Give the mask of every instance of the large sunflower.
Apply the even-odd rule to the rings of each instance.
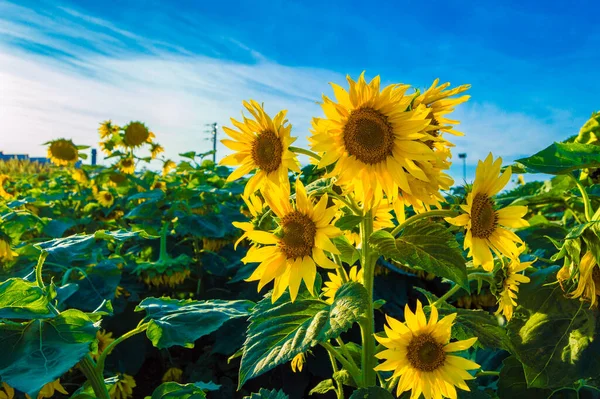
[[[368,208],[373,205],[372,199],[380,200],[384,192],[392,202],[397,196],[398,188],[412,194],[411,188],[408,183],[408,175],[423,181],[428,181],[427,177],[415,161],[430,161],[435,159],[434,151],[423,142],[428,138],[427,129],[430,123],[429,111],[423,104],[411,110],[410,106],[414,95],[405,95],[409,85],[391,85],[380,90],[380,80],[379,75],[367,84],[362,73],[356,83],[348,76],[349,90],[347,91],[338,85],[332,84],[337,103],[323,95],[322,107],[327,119],[313,118],[312,135],[309,139],[312,149],[322,155],[318,167],[325,167],[335,163],[335,168],[327,175],[337,177],[338,183],[349,190],[354,190],[359,200],[365,203]]]
[[[469,251],[468,255],[473,257],[473,263],[475,267],[481,266],[488,271],[493,270],[493,258],[492,251],[499,255],[501,254],[515,260],[520,253],[517,244],[523,244],[523,242],[516,234],[504,227],[516,228],[528,226],[530,224],[522,218],[527,212],[527,206],[511,206],[496,210],[493,197],[507,184],[511,176],[511,168],[509,167],[499,176],[502,163],[502,159],[498,158],[494,161],[491,152],[484,162],[479,161],[476,171],[476,175],[472,190],[467,196],[467,204],[461,206],[465,213],[453,218],[446,219],[449,223],[459,226],[465,226],[466,230],[464,245]]]
[[[124,128],[123,143],[125,147],[132,148],[138,147],[146,143],[150,143],[155,136],[142,122],[134,121],[136,122],[131,122],[126,126]]]
[[[514,259],[504,268],[500,272],[504,274],[502,284],[502,289],[498,301],[498,309],[496,314],[502,313],[508,321],[512,318],[514,307],[517,307],[517,295],[520,283],[528,283],[530,278],[520,273],[529,267],[534,262],[525,262],[521,263],[518,259]]]
[[[412,313],[408,306],[405,307],[405,323],[386,316],[388,325],[383,326],[387,337],[374,336],[378,342],[387,348],[375,356],[386,361],[376,367],[376,371],[393,371],[392,379],[400,377],[397,387],[397,397],[407,390],[412,390],[410,399],[418,399],[422,393],[425,399],[448,397],[457,398],[456,387],[465,390],[470,390],[465,381],[475,378],[466,370],[475,370],[479,368],[478,364],[450,353],[469,349],[478,339],[474,338],[450,343],[451,329],[457,313],[450,314],[438,321],[438,312],[435,306],[431,306],[431,314],[428,322],[423,311],[421,303],[417,301],[416,313]]]
[[[255,119],[248,119],[244,117],[243,123],[231,118],[231,122],[240,130],[223,127],[226,134],[234,140],[225,139],[220,141],[226,146],[236,152],[222,159],[219,164],[231,166],[240,166],[228,177],[227,181],[233,181],[242,177],[254,170],[258,170],[248,181],[243,195],[247,196],[259,189],[263,189],[266,183],[270,181],[276,185],[288,185],[288,171],[300,172],[299,164],[294,153],[288,147],[297,139],[290,136],[291,126],[285,118],[287,110],[281,111],[272,119],[256,101],[250,100],[250,103],[243,101],[244,106],[252,115]]]
[[[48,158],[55,164],[59,166],[63,166],[72,165],[76,163],[79,158],[79,154],[78,149],[72,141],[72,140],[61,139],[57,139],[47,143],[48,147],[47,154]]]
[[[314,283],[317,272],[316,265],[330,269],[338,267],[327,256],[324,251],[336,254],[340,253],[330,239],[341,234],[341,230],[330,224],[337,211],[335,206],[327,208],[328,196],[324,194],[316,205],[309,198],[301,181],[296,180],[296,197],[295,206],[289,201],[289,191],[273,187],[264,193],[266,202],[277,217],[280,228],[273,233],[258,230],[246,231],[247,236],[256,243],[265,245],[262,247],[252,246],[243,260],[244,263],[253,262],[261,263],[247,281],[259,281],[258,291],[271,281],[275,280],[272,298],[273,303],[281,296],[288,286],[292,302],[296,299],[301,281],[304,280],[306,287],[314,296]]]

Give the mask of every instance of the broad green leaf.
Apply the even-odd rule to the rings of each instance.
[[[596,310],[588,308],[590,304],[566,297],[556,279],[557,267],[549,267],[532,274],[530,283],[521,285],[517,301],[519,305],[507,327],[514,349],[513,353],[523,365],[526,380],[529,387],[540,388],[554,388],[568,386],[580,379],[600,375],[600,359],[597,355],[600,351],[600,342],[597,338],[598,334],[598,314]]]
[[[339,288],[331,305],[311,296],[307,291],[301,291],[295,302],[291,303],[288,291],[272,305],[270,293],[257,304],[251,315],[239,375],[239,388],[243,385],[246,381],[270,370],[279,365],[289,361],[298,354],[306,351],[317,344],[339,336],[343,332],[350,328],[361,316],[368,305],[367,293],[362,285],[351,281]]]
[[[335,385],[333,379],[326,379],[317,384],[315,387],[310,390],[309,395],[312,395],[316,393],[319,394],[324,394],[332,390],[336,390]]]
[[[117,265],[118,261],[108,260],[104,260],[97,264],[84,270],[86,275],[82,275],[77,271],[73,270],[70,272],[78,277],[70,280],[68,286],[76,286],[76,291],[69,296],[65,301],[67,307],[89,312],[93,311],[99,307],[105,300],[110,300],[114,299],[116,289],[121,279],[121,271]]]
[[[189,383],[184,385],[174,382],[167,382],[162,384],[157,388],[154,391],[150,399],[201,399],[207,398],[204,392],[198,385]]]
[[[340,236],[333,239],[335,246],[339,249],[340,253],[340,259],[345,263],[352,266],[360,259],[360,253],[355,246],[350,243],[348,239],[344,236]]]
[[[62,237],[67,230],[77,225],[77,221],[69,218],[57,218],[59,219],[54,219],[44,226],[43,233],[50,237],[54,238],[58,238]]]
[[[531,399],[547,399],[553,391],[550,389],[532,388],[528,388],[524,373],[523,366],[515,356],[510,356],[503,361],[503,366],[500,372],[498,383],[498,396],[504,398],[516,398],[520,395],[523,395]]]
[[[35,284],[18,278],[12,278],[0,283],[0,318],[9,319],[37,319],[54,317],[54,314],[50,310],[48,298],[42,289]]]
[[[349,399],[393,399],[396,397],[389,392],[383,388],[376,386],[365,388],[361,388],[353,392]]]
[[[189,348],[194,347],[194,342],[201,337],[207,335],[220,328],[226,321],[236,318],[245,318],[250,314],[250,310],[254,305],[252,301],[240,300],[229,301],[221,300],[198,301],[188,300],[178,300],[167,298],[146,298],[136,307],[136,311],[146,310],[145,320],[150,322],[147,332],[147,336],[156,347],[161,349],[177,345]]]
[[[594,168],[600,167],[600,152],[597,146],[591,144],[571,143],[560,143],[556,142],[543,150],[527,158],[518,159],[516,162],[524,166],[524,171],[530,173],[562,174],[566,174],[579,169],[595,167]]]
[[[281,390],[267,390],[263,388],[261,388],[258,393],[253,393],[249,396],[246,396],[242,399],[289,399],[289,396],[286,394]]]
[[[95,340],[98,327],[86,314],[78,310],[70,309],[51,319],[43,320],[35,320],[24,323],[0,322],[0,345],[2,352],[0,359],[0,374],[3,380],[11,386],[23,392],[32,393],[37,391],[47,383],[55,380],[71,368],[90,352],[90,346]]]
[[[341,229],[342,230],[352,230],[352,229],[360,224],[363,218],[362,216],[349,214],[350,215],[345,215],[340,218],[340,219],[336,221],[335,226]]]
[[[469,291],[466,263],[458,244],[453,235],[443,225],[427,221],[423,221],[408,226],[400,237],[396,239],[387,231],[381,230],[372,234],[369,241],[378,251],[382,255],[408,265],[413,268],[426,271],[438,276],[446,278],[452,281]]]

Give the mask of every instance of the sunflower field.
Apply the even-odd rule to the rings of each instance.
[[[98,131],[105,166],[80,165],[88,149],[64,138],[46,143],[51,166],[13,160],[0,163],[0,399],[27,398],[119,399],[142,398],[359,399],[416,398],[600,398],[600,126],[600,113],[595,113],[579,132],[565,132],[565,138],[509,165],[491,153],[478,162],[474,181],[460,186],[447,174],[452,162],[453,137],[462,135],[452,111],[468,100],[469,85],[454,87],[436,80],[424,91],[400,83],[381,88],[379,76],[367,83],[363,74],[343,87],[332,83],[334,97],[322,97],[323,116],[313,118],[306,148],[293,146],[298,136],[283,111],[269,116],[258,101],[243,102],[244,116],[223,129],[230,153],[217,164],[207,159],[212,153],[185,152],[178,163],[166,158],[156,135],[142,122],[102,122]]]

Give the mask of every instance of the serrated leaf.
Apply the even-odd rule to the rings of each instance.
[[[310,390],[309,395],[312,395],[316,393],[319,394],[324,394],[332,390],[336,390],[333,379],[328,379],[322,381],[315,386],[315,387]]]
[[[289,396],[286,394],[281,390],[268,390],[261,388],[258,393],[253,393],[249,396],[246,396],[242,399],[289,399]]]
[[[0,322],[0,345],[2,352],[0,359],[0,373],[4,382],[21,391],[31,393],[38,391],[47,383],[54,381],[71,368],[90,352],[90,344],[95,340],[98,327],[93,322],[86,314],[77,310],[70,309],[51,319],[30,321],[25,323]]]
[[[196,340],[217,330],[227,321],[235,318],[246,317],[250,314],[250,309],[254,306],[253,302],[245,300],[236,300],[232,301],[218,300],[199,301],[187,300],[177,300],[169,298],[146,298],[136,307],[136,311],[146,310],[145,320],[151,322],[146,333],[153,345],[160,349],[177,345],[189,348],[193,347]]]
[[[599,321],[597,311],[589,308],[587,303],[567,298],[556,280],[557,267],[550,267],[538,271],[530,276],[532,282],[522,285],[517,301],[519,305],[507,326],[508,332],[514,348],[513,353],[522,362],[528,386],[538,388],[556,388],[570,385],[579,379],[597,376],[600,372],[600,359],[597,355],[600,351],[600,342],[597,338]]]
[[[569,173],[575,170],[586,168],[595,168],[600,167],[600,153],[597,146],[591,144],[571,143],[560,143],[556,142],[543,150],[527,158],[523,158],[516,161],[525,167],[525,172],[532,173],[561,174]]]
[[[394,396],[389,392],[383,388],[376,386],[365,388],[361,388],[353,392],[349,399],[394,399]]]
[[[151,399],[205,399],[206,395],[201,387],[196,384],[189,383],[184,385],[174,382],[167,382],[162,384],[154,390]]]
[[[333,239],[335,246],[339,249],[340,253],[340,259],[345,263],[351,266],[355,264],[360,258],[360,253],[355,246],[351,244],[349,240],[345,236],[341,236]]]
[[[0,318],[11,319],[33,319],[50,318],[55,316],[50,309],[48,299],[43,289],[39,287],[35,284],[18,278],[12,278],[0,283]]]
[[[349,282],[339,288],[331,305],[311,296],[307,291],[301,291],[296,301],[291,303],[288,291],[273,304],[270,293],[257,304],[251,315],[240,368],[239,383],[239,388],[248,380],[266,372],[281,364],[288,362],[296,355],[306,351],[317,344],[339,336],[343,332],[350,328],[361,316],[368,305],[367,292],[361,284],[354,282]]]
[[[422,221],[408,226],[400,237],[396,239],[387,231],[382,230],[372,233],[369,241],[381,255],[398,261],[416,269],[426,271],[438,276],[449,279],[468,291],[470,290],[466,268],[466,261],[453,234],[448,231],[443,225],[427,221]]]

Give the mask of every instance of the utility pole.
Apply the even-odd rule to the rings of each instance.
[[[209,130],[205,130],[205,133],[209,133],[212,137],[207,140],[212,140],[213,144],[213,162],[216,164],[217,141],[217,134],[218,124],[215,122],[210,124],[206,124],[205,126],[209,127]]]
[[[466,180],[466,162],[467,154],[465,153],[460,153],[459,152],[458,157],[463,160],[463,178],[465,182]]]

